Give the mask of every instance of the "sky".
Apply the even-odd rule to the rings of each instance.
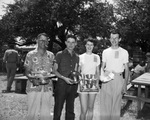
[[[13,3],[15,1],[13,0],[0,0],[0,17],[1,19],[1,15],[5,14],[4,8],[1,6],[5,5],[4,6],[9,3]]]

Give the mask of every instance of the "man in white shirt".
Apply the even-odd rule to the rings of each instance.
[[[136,78],[145,72],[146,65],[145,61],[140,61],[140,63],[136,65],[136,66],[133,71],[132,80]]]
[[[114,75],[114,79],[110,81],[102,83],[100,99],[101,99],[101,103],[100,106],[101,110],[100,112],[101,116],[101,120],[120,120],[121,101],[122,97],[123,94],[126,93],[127,87],[127,82],[129,75],[128,60],[129,56],[127,51],[118,45],[121,40],[120,35],[117,31],[113,31],[110,36],[111,47],[108,48],[103,51],[102,56],[102,72],[104,72],[105,77],[111,73],[115,74]],[[123,79],[123,75],[122,75],[125,70],[125,79]]]

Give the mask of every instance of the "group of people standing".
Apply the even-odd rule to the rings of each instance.
[[[127,87],[127,81],[129,76],[128,61],[129,54],[126,50],[119,46],[119,42],[121,41],[121,37],[119,33],[114,30],[110,35],[110,40],[111,46],[103,51],[102,56],[102,61],[98,55],[93,53],[93,49],[95,45],[95,41],[93,39],[89,38],[86,39],[85,44],[86,52],[80,55],[75,53],[74,49],[77,44],[76,37],[72,35],[68,35],[65,42],[66,46],[64,50],[59,52],[55,55],[51,52],[47,50],[48,40],[48,36],[44,33],[39,34],[37,37],[37,48],[34,50],[29,52],[26,56],[24,64],[25,68],[25,73],[28,78],[27,87],[26,91],[28,100],[28,120],[52,120],[50,119],[56,120],[60,120],[62,111],[64,105],[65,103],[65,120],[75,120],[74,106],[75,98],[79,95],[80,104],[81,108],[80,120],[93,120],[94,103],[96,98],[97,94],[100,94],[100,120],[120,120],[121,99],[123,94],[126,93]],[[94,92],[88,91],[84,92],[80,90],[81,84],[74,84],[72,79],[68,75],[75,70],[79,72],[81,76],[86,75],[93,75],[96,80],[96,86],[100,89]],[[50,113],[50,105],[52,104],[51,99],[53,92],[53,86],[52,82],[46,74],[53,72],[56,75],[58,79],[55,86],[54,93],[54,112],[53,119]],[[99,84],[101,72],[102,70],[106,77],[110,72],[114,74],[113,80],[106,82],[102,82],[101,88],[99,88]],[[44,85],[36,84],[36,79],[41,80],[49,80],[49,83]],[[32,74],[34,73],[38,73],[44,70],[46,75],[40,74]],[[122,77],[124,72],[124,78]]]

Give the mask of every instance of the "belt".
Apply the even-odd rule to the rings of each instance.
[[[115,75],[118,75],[120,76],[124,73],[122,72],[111,72]],[[109,70],[108,72],[110,72]],[[106,69],[106,71],[107,71],[107,70]]]
[[[122,73],[114,73],[114,75],[120,76],[124,73],[120,72]]]

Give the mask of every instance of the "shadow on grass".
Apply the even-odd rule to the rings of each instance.
[[[150,109],[150,103],[145,103],[142,110],[138,113],[138,117],[137,118],[141,120],[150,120],[150,113],[149,115],[150,111],[149,113]]]
[[[133,102],[133,100],[127,100],[127,101],[121,110],[121,117],[127,112],[130,106]],[[133,96],[137,96],[137,88],[136,88],[133,86],[131,86],[128,91],[128,94]]]
[[[128,100],[124,107],[121,109],[121,117],[124,115],[129,108],[132,103],[132,100]]]
[[[145,103],[141,111],[137,113],[137,119],[140,120],[150,120],[150,111],[149,113],[150,109],[150,103]],[[121,117],[127,112],[128,112],[130,105],[132,105],[133,101],[131,100],[127,100],[127,101],[121,110]],[[133,96],[137,96],[137,88],[136,88],[132,86],[130,90],[129,88],[130,96],[132,93]],[[144,89],[142,89],[143,94],[144,93]]]

